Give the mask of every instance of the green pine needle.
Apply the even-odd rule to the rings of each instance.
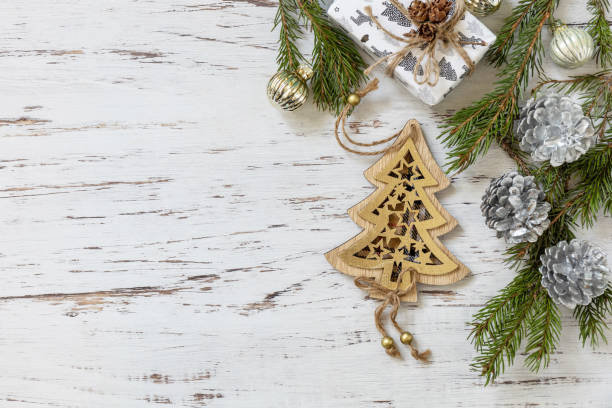
[[[346,103],[346,98],[359,87],[366,77],[363,71],[367,66],[349,36],[338,28],[328,19],[326,14],[317,1],[303,0],[295,0],[314,33],[314,44],[312,65],[314,73],[311,83],[313,94],[313,99],[318,108],[322,110],[329,110],[338,115]]]
[[[541,63],[543,55],[543,45],[541,39],[541,32],[557,5],[557,0],[522,0],[507,20],[502,31],[488,53],[489,58],[493,64],[499,65],[507,60],[507,64],[501,71],[495,90],[479,101],[458,111],[441,126],[444,130],[440,137],[451,150],[449,154],[448,170],[461,172],[474,163],[478,157],[485,154],[493,142],[502,143],[511,133],[514,119],[518,114],[518,102],[521,98],[531,76],[535,72],[541,72]]]
[[[570,228],[571,222],[567,220],[562,208],[552,209],[553,216],[559,216],[544,233],[537,242],[517,244],[508,250],[508,262],[513,263],[518,275],[493,298],[488,301],[482,309],[473,316],[472,329],[469,337],[478,353],[471,366],[485,377],[485,385],[492,383],[506,368],[511,366],[520,350],[523,340],[527,340],[525,365],[533,371],[538,371],[548,366],[551,354],[555,351],[559,339],[561,328],[560,313],[557,305],[553,303],[546,291],[541,285],[541,275],[539,271],[540,257],[546,248],[561,240],[570,240],[575,237]]]
[[[312,30],[314,37],[314,47],[312,53],[312,66],[314,74],[310,81],[314,103],[321,110],[327,110],[337,114],[342,110],[348,95],[357,89],[366,78],[363,71],[367,66],[352,40],[329,20],[326,13],[316,1],[306,0],[280,0],[274,22],[274,27],[279,29],[279,46],[277,58],[278,69],[295,72],[306,59],[299,49],[297,42],[304,37],[304,26]]]
[[[471,365],[473,369],[485,377],[485,386],[494,381],[507,367],[512,365],[523,339],[528,333],[528,323],[535,316],[534,312],[542,298],[537,294],[540,290],[539,272],[528,268],[521,271],[513,281],[496,296],[489,301],[474,317],[470,338],[479,354]]]
[[[279,4],[275,16],[273,30],[279,28],[279,48],[277,58],[277,62],[279,69],[291,72],[295,72],[298,68],[301,62],[306,60],[299,50],[296,43],[298,39],[302,37],[303,31],[296,14],[297,6],[295,0],[279,0]]]
[[[574,310],[573,316],[578,320],[580,329],[580,337],[584,347],[587,342],[594,348],[598,346],[602,342],[607,344],[605,332],[608,328],[607,320],[612,312],[612,286],[609,285],[603,295],[596,298],[589,304],[585,306],[577,306]]]
[[[507,64],[502,70],[494,90],[472,105],[458,111],[444,124],[443,142],[451,149],[448,166],[450,171],[462,171],[469,167],[495,143],[508,153],[523,174],[533,175],[546,193],[546,199],[551,205],[550,226],[537,241],[517,244],[508,249],[505,260],[517,273],[516,278],[492,298],[474,315],[469,336],[478,354],[471,365],[485,378],[485,384],[490,384],[512,365],[524,342],[525,366],[536,372],[547,367],[559,341],[561,328],[560,311],[541,284],[540,259],[545,249],[563,240],[569,241],[575,237],[574,231],[580,227],[591,227],[601,213],[612,216],[612,70],[560,80],[545,78],[541,69],[542,54],[541,31],[557,5],[556,0],[521,0],[505,23],[496,41],[487,53],[490,62],[497,66]],[[556,167],[549,164],[531,163],[528,157],[521,151],[513,134],[513,124],[519,113],[518,102],[522,98],[529,79],[537,71],[543,79],[533,92],[545,87],[568,93],[577,93],[581,100],[584,111],[593,121],[598,138],[597,144],[575,162]],[[579,323],[581,340],[594,346],[606,340],[607,322],[612,311],[612,288],[603,295],[594,299],[590,305],[576,307],[574,314]],[[605,61],[609,54],[606,47],[600,47],[600,61]]]
[[[612,66],[612,31],[605,16],[610,10],[610,4],[609,0],[589,0],[587,6],[588,10],[595,16],[589,21],[589,26],[588,30],[594,40],[596,48],[595,57],[597,62],[598,62],[604,67],[608,67]]]

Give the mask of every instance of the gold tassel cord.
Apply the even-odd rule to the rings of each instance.
[[[427,350],[421,353],[412,345],[413,336],[399,325],[396,320],[397,315],[401,302],[401,297],[405,295],[413,288],[416,283],[416,269],[409,268],[402,271],[399,276],[396,289],[390,289],[376,282],[373,278],[361,277],[357,277],[354,282],[356,286],[367,291],[370,296],[380,297],[384,299],[376,309],[374,314],[375,318],[375,324],[379,332],[383,335],[382,344],[387,354],[393,357],[401,357],[400,353],[397,349],[393,340],[387,333],[382,323],[382,315],[387,306],[391,306],[389,317],[393,325],[400,334],[400,341],[405,344],[410,348],[412,357],[420,361],[427,362],[431,352]],[[406,275],[410,276],[410,283],[404,290],[400,289],[402,281]]]
[[[340,138],[338,130],[340,126],[345,137],[350,143],[357,146],[366,147],[374,146],[388,142],[394,139],[398,136],[399,132],[389,137],[368,143],[359,142],[351,138],[351,137],[346,130],[346,119],[349,112],[355,105],[347,103],[339,116],[336,120],[335,127],[335,137],[340,146],[350,152],[361,155],[375,155],[386,152],[388,148],[376,151],[365,152],[356,150],[344,144]],[[357,97],[357,102],[371,92],[377,89],[379,82],[378,78],[375,78],[367,84],[363,89],[356,91],[353,95]]]

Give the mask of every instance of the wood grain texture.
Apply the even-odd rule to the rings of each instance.
[[[514,275],[501,261],[506,246],[485,226],[479,210],[480,196],[491,178],[514,166],[501,150],[495,148],[436,197],[461,225],[442,238],[443,244],[472,270],[470,277],[450,287],[423,287],[418,306],[404,306],[397,319],[409,330],[418,327],[419,340],[435,351],[432,365],[390,360],[379,347],[379,335],[372,326],[373,303],[327,263],[322,254],[360,232],[345,212],[373,190],[361,173],[375,160],[347,154],[333,140],[333,118],[308,106],[296,114],[285,114],[271,107],[265,96],[266,82],[275,69],[276,33],[270,32],[275,3],[268,0],[106,0],[16,0],[1,3],[0,78],[4,97],[0,99],[0,271],[3,280],[0,289],[0,407],[16,407],[332,407],[560,407],[610,407],[612,344],[593,351],[580,347],[576,322],[564,310],[561,344],[548,370],[536,376],[521,366],[523,356],[494,387],[482,388],[483,381],[467,367],[475,352],[466,340],[466,320]],[[440,106],[424,107],[391,79],[383,79],[379,90],[352,116],[351,128],[361,140],[373,140],[415,117],[422,125],[434,158],[443,164],[445,148],[433,137],[442,118],[491,89],[497,70],[480,63],[476,74],[466,80]],[[594,229],[577,234],[596,242],[612,255],[611,219],[602,217]],[[577,25],[589,20],[583,2],[562,1],[557,16]],[[510,0],[484,22],[496,32],[516,1]],[[547,60],[545,68],[553,78],[597,70],[593,64],[572,72],[557,69]]]
[[[457,222],[440,204],[435,197],[436,193],[450,186],[450,180],[438,165],[433,158],[417,120],[409,120],[386,153],[364,172],[365,178],[377,188],[370,195],[348,210],[349,217],[364,230],[343,244],[325,254],[326,259],[339,271],[355,277],[374,277],[378,283],[391,290],[399,289],[407,293],[399,298],[406,302],[416,302],[418,298],[416,282],[431,285],[450,285],[467,276],[469,270],[451,253],[441,243],[438,236],[448,233],[457,226]],[[411,209],[415,200],[420,199],[429,211],[424,224],[419,223],[416,218],[406,224],[405,236],[392,238],[397,241],[396,252],[401,246],[411,247],[410,229],[414,228],[430,255],[438,256],[444,261],[437,265],[424,261],[407,262],[407,257],[397,262],[400,266],[399,272],[412,268],[415,275],[414,280],[407,278],[400,282],[391,280],[395,263],[391,258],[385,261],[381,259],[377,260],[354,258],[354,253],[370,243],[374,239],[379,239],[381,231],[387,229],[387,221],[391,215],[397,213],[384,206],[380,208],[382,200],[388,199],[393,192],[396,201],[400,195],[405,195],[401,200],[401,210]],[[407,182],[417,190],[411,200],[408,192],[401,193],[395,192],[398,185],[388,174],[399,166],[406,155],[410,156],[409,162],[423,180]],[[370,293],[370,297],[382,299],[385,297]],[[384,246],[390,246],[386,237]]]

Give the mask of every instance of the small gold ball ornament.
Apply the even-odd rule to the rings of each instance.
[[[468,10],[473,14],[480,17],[484,17],[493,13],[499,9],[503,0],[465,0],[465,5]]]
[[[306,81],[313,76],[313,71],[308,65],[301,65],[295,73],[285,71],[281,71],[275,74],[270,80],[267,87],[267,92],[269,99],[277,104],[283,109],[289,111],[295,110],[302,106],[308,97],[308,88]]]
[[[394,346],[394,342],[392,338],[388,336],[384,336],[381,341],[381,345],[386,349],[390,349]]]
[[[404,344],[408,345],[409,343],[410,345],[413,340],[413,336],[411,333],[407,332],[403,332],[400,337],[400,341]]]
[[[358,95],[354,94],[350,94],[347,99],[347,101],[350,105],[355,106],[359,104],[360,102],[360,98]]]
[[[583,29],[575,27],[569,27],[556,19],[552,26],[553,36],[550,45],[550,51],[552,60],[558,65],[564,68],[576,68],[581,66],[591,59],[595,51],[593,39],[587,31]]]

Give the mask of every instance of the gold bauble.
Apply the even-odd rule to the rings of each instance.
[[[394,342],[392,338],[388,336],[384,336],[381,341],[381,345],[386,349],[390,349],[394,346]]]
[[[275,74],[270,80],[267,87],[267,93],[270,100],[278,104],[283,109],[289,111],[295,110],[302,106],[308,97],[308,88],[306,81],[312,77],[313,73],[312,69],[305,65],[301,65],[295,73],[285,71],[281,71]]]
[[[402,343],[407,345],[412,343],[413,337],[411,333],[407,332],[403,332],[402,334],[401,332],[400,340]]]
[[[592,38],[586,30],[576,27],[569,27],[556,20],[552,27],[553,35],[550,45],[551,59],[558,65],[565,68],[576,68],[581,66],[591,59],[594,53],[594,43]]]
[[[354,94],[350,94],[347,99],[347,101],[350,105],[355,106],[359,104],[360,102],[360,98],[358,95]]]
[[[465,5],[468,10],[473,14],[477,16],[482,17],[489,15],[493,13],[499,9],[502,2],[502,0],[465,0]]]

